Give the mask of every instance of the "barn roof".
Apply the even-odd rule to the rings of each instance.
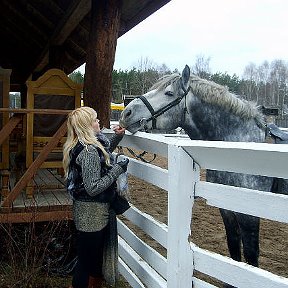
[[[35,72],[41,74],[48,69],[49,55],[54,47],[60,47],[63,52],[63,69],[65,73],[69,74],[85,62],[86,56],[86,48],[88,39],[90,18],[91,0],[0,0],[0,37],[1,41],[0,50],[0,67],[12,69],[11,82],[11,86],[24,83],[31,74]],[[121,17],[121,25],[118,38],[124,34],[154,12],[171,0],[123,0],[123,5]]]

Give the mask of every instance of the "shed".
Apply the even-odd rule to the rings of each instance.
[[[65,123],[60,127],[39,154],[35,160],[31,155],[26,159],[26,171],[11,189],[11,162],[7,167],[6,151],[10,150],[7,144],[17,129],[24,131],[32,131],[30,114],[67,114],[70,110],[60,109],[46,111],[42,105],[40,109],[31,108],[28,99],[27,90],[32,80],[35,84],[48,71],[62,71],[67,75],[86,62],[84,90],[84,104],[93,107],[97,107],[99,117],[105,126],[110,119],[110,108],[112,75],[117,39],[171,0],[48,0],[2,0],[0,4],[0,66],[3,73],[9,75],[1,80],[0,130],[1,160],[1,194],[5,196],[1,203],[0,222],[13,222],[42,221],[64,219],[71,217],[70,202],[63,190],[63,184],[59,176],[55,171],[39,169],[46,159],[48,154],[56,148],[60,140],[65,134]],[[46,193],[50,191],[37,193],[29,198],[22,190],[26,183],[38,182],[37,186],[45,185],[41,182],[42,178],[51,179],[50,184],[60,185],[59,193]],[[7,105],[8,92],[21,92],[22,98],[21,109],[10,109]],[[32,139],[27,133],[26,138]],[[27,143],[32,147],[30,141]]]

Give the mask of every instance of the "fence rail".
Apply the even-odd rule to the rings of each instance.
[[[269,272],[212,252],[203,249],[188,240],[193,232],[190,227],[193,207],[195,197],[200,197],[206,199],[208,205],[219,207],[276,221],[288,223],[288,196],[200,181],[200,169],[211,169],[250,174],[287,178],[288,164],[288,145],[265,144],[255,143],[241,143],[193,141],[182,137],[142,133],[138,132],[134,135],[126,135],[120,144],[124,147],[129,147],[161,155],[168,158],[168,170],[130,158],[129,173],[163,189],[168,191],[168,225],[159,222],[149,215],[132,206],[124,215],[126,218],[167,249],[167,259],[137,237],[123,222],[119,220],[119,266],[121,274],[125,277],[132,287],[158,287],[181,288],[187,287],[206,288],[217,287],[194,277],[194,272],[198,271],[221,281],[237,287],[262,288],[288,288],[288,279]]]

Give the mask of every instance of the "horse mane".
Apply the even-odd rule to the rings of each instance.
[[[235,94],[229,92],[228,87],[220,85],[214,82],[203,79],[195,75],[190,75],[190,82],[191,92],[196,96],[200,98],[207,103],[214,104],[222,107],[230,111],[234,114],[242,118],[247,119],[255,119],[256,123],[261,127],[265,127],[264,121],[264,117],[256,103],[248,101],[244,99],[240,98]],[[175,84],[181,77],[180,75],[175,73],[175,74],[166,75],[162,77],[159,81],[152,86],[150,90],[154,89],[159,90],[165,89],[167,86]]]

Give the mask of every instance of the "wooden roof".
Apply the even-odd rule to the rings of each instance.
[[[62,53],[63,69],[65,73],[69,74],[85,62],[86,56],[86,49],[89,31],[91,0],[0,0],[0,37],[1,41],[0,50],[0,64],[3,68],[12,69],[11,80],[11,84],[15,87],[19,84],[25,83],[29,76],[33,73],[43,74],[49,68],[49,53],[53,53],[53,47],[61,48]],[[124,34],[140,22],[171,0],[123,0],[123,5],[121,19],[121,26],[119,32],[119,37]]]

